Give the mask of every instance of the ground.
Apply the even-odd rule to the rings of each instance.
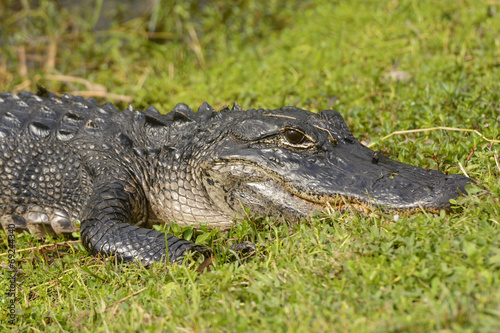
[[[474,195],[456,200],[453,213],[401,215],[344,216],[328,209],[323,216],[295,225],[278,225],[272,220],[248,215],[228,233],[170,226],[170,232],[215,249],[214,270],[200,275],[191,267],[157,265],[150,269],[122,265],[90,256],[77,241],[65,244],[63,239],[37,240],[28,235],[16,235],[15,276],[8,268],[7,235],[0,233],[0,320],[0,330],[31,332],[52,331],[112,332],[116,331],[229,332],[452,332],[492,332],[500,329],[500,162],[498,157],[500,126],[500,3],[493,1],[286,1],[239,0],[187,1],[172,6],[171,1],[149,1],[150,9],[126,15],[98,0],[82,10],[58,6],[55,1],[39,0],[39,7],[27,7],[30,2],[9,0],[0,3],[0,18],[5,28],[0,31],[0,91],[36,90],[37,83],[52,91],[82,94],[125,107],[129,102],[142,109],[151,104],[166,113],[181,101],[195,108],[206,100],[217,110],[236,101],[244,108],[293,105],[313,111],[334,108],[343,114],[355,137],[390,157],[416,166],[471,176],[479,185]],[[226,245],[247,240],[262,245],[253,257],[233,256]],[[16,295],[14,325],[10,324],[8,292],[14,275]],[[385,138],[395,131],[419,130],[443,126],[455,129],[398,134]]]

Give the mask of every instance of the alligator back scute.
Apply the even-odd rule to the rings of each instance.
[[[30,108],[26,102],[20,99],[17,95],[8,92],[6,93],[0,93],[0,138],[3,138],[11,134],[13,131],[16,132],[23,128],[30,117],[30,113],[26,110]]]
[[[83,98],[66,95],[60,98],[52,94],[43,98],[29,92],[22,92],[17,95],[10,93],[0,93],[0,225],[4,230],[13,226],[18,231],[26,230],[43,236],[47,233],[54,234],[68,234],[78,230],[75,222],[90,191],[91,179],[82,164],[82,155],[86,148],[95,147],[96,141],[107,142],[97,139],[106,135],[108,127],[112,126],[111,115],[119,113],[111,104],[100,106],[94,99],[84,100]]]

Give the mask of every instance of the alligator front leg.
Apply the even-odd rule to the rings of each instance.
[[[131,194],[124,190],[123,185],[119,183],[108,183],[96,188],[93,192],[82,211],[81,222],[81,236],[84,247],[92,254],[107,256],[115,255],[120,260],[124,262],[138,261],[147,266],[160,261],[180,262],[188,250],[208,254],[209,250],[194,243],[154,230],[143,228],[129,224],[132,210],[131,200]]]

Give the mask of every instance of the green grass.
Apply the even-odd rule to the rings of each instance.
[[[380,140],[393,131],[444,126],[479,130],[486,138],[500,139],[500,5],[492,1],[292,1],[286,6],[277,1],[242,0],[235,2],[216,0],[205,6],[194,0],[175,5],[163,0],[153,13],[123,23],[111,22],[101,28],[96,11],[87,10],[77,15],[44,0],[38,8],[25,8],[13,1],[0,3],[0,18],[5,28],[0,30],[0,91],[36,90],[36,83],[58,92],[101,90],[106,97],[99,98],[125,107],[130,99],[138,109],[152,104],[167,113],[180,101],[196,107],[206,100],[217,109],[236,100],[245,108],[293,105],[314,111],[333,107],[341,112],[356,137],[398,161],[451,173],[462,173],[459,165],[488,192],[457,200],[453,213],[401,215],[396,222],[393,216],[377,213],[372,216],[342,216],[335,212],[297,225],[276,225],[273,220],[248,217],[230,232],[184,229],[174,225],[170,229],[174,234],[190,238],[215,249],[214,271],[200,275],[187,266],[155,266],[149,270],[92,257],[79,244],[48,246],[38,250],[19,250],[63,241],[55,239],[37,240],[28,235],[17,235],[17,321],[13,327],[7,324],[7,278],[0,278],[0,330],[25,332],[68,331],[99,332],[132,331],[213,332],[223,331],[268,332],[429,332],[492,332],[500,329],[500,170],[494,156],[500,146],[471,133],[440,131],[399,135]],[[226,245],[246,240],[263,244],[252,258],[235,258]],[[0,259],[2,277],[11,277],[4,255]],[[407,78],[391,80],[388,73],[402,71]],[[2,253],[8,249],[5,234],[0,233]]]

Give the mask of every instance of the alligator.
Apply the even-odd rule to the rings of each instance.
[[[229,229],[245,207],[259,215],[276,216],[295,224],[329,205],[340,210],[350,208],[365,213],[378,209],[389,212],[413,212],[423,209],[433,212],[450,209],[450,200],[466,193],[465,186],[474,182],[469,178],[416,167],[392,160],[356,141],[338,111],[326,110],[316,113],[290,106],[277,109],[242,109],[238,104],[216,111],[205,101],[195,113],[185,104],[179,103],[168,114],[161,114],[153,105],[141,112],[131,106],[120,112],[111,103],[99,104],[96,100],[66,94],[60,97],[41,89],[37,94],[28,92],[0,94],[0,223],[3,229],[27,230],[42,237],[48,234],[67,235],[80,229],[83,246],[94,255],[115,256],[122,262],[139,262],[147,267],[156,262],[180,262],[188,252],[207,254],[209,249],[150,228],[156,224],[175,221],[180,225],[198,226],[202,224],[221,229]]]

